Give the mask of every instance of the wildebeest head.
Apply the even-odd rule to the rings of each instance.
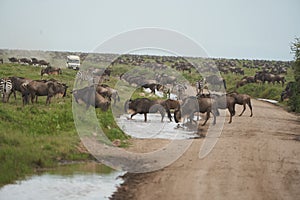
[[[101,110],[106,111],[107,111],[110,106],[110,102],[109,100],[105,98],[97,92],[96,91],[94,87],[95,86],[89,86],[84,88],[76,90],[73,90],[72,93],[76,102],[79,103],[79,100],[85,103],[88,110],[89,106],[92,106],[96,108],[101,108]]]
[[[68,86],[64,83],[56,82],[49,81],[49,84],[47,85],[52,84],[50,87],[53,87],[53,90],[56,95],[61,97],[65,97],[66,95],[67,90]]]

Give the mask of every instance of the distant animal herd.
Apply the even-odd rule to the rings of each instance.
[[[229,124],[232,122],[232,118],[235,114],[235,104],[243,105],[243,110],[240,115],[244,114],[247,104],[251,112],[250,117],[253,116],[251,97],[246,94],[239,94],[236,92],[226,93],[223,89],[221,93],[216,93],[210,92],[209,87],[213,88],[218,91],[227,87],[226,80],[219,75],[215,75],[218,71],[224,74],[232,73],[233,74],[244,75],[244,68],[255,68],[261,66],[262,70],[257,70],[253,76],[245,76],[236,83],[236,89],[250,83],[280,83],[283,87],[286,81],[284,75],[287,75],[287,68],[292,64],[288,62],[280,62],[272,63],[265,61],[254,60],[251,66],[247,61],[241,67],[237,67],[238,60],[234,60],[216,59],[206,60],[200,64],[188,62],[184,59],[179,57],[146,56],[138,55],[127,55],[118,57],[107,69],[101,69],[93,68],[86,70],[78,70],[75,83],[80,88],[71,90],[75,102],[84,104],[87,109],[91,106],[106,112],[112,104],[116,106],[116,102],[120,102],[120,97],[117,90],[107,85],[106,82],[112,74],[115,64],[123,65],[138,66],[141,68],[150,70],[153,74],[151,79],[148,78],[149,74],[145,73],[129,73],[115,74],[114,76],[130,85],[134,85],[146,89],[150,89],[150,93],[155,94],[160,91],[166,94],[167,99],[160,99],[154,100],[144,97],[133,99],[125,100],[124,107],[124,111],[130,113],[130,120],[137,114],[144,114],[144,121],[147,121],[147,114],[160,112],[162,122],[166,113],[170,121],[174,119],[177,124],[186,119],[193,123],[195,113],[205,113],[206,117],[202,125],[205,125],[212,113],[213,117],[213,124],[215,124],[220,109],[227,109],[230,114]],[[46,104],[50,104],[51,98],[58,95],[62,97],[66,96],[68,86],[64,83],[58,81],[52,78],[48,80],[32,80],[28,78],[14,76],[9,77],[2,77],[0,80],[0,90],[3,103],[7,103],[13,93],[15,100],[17,91],[21,94],[23,105],[37,102],[38,96],[46,96]],[[179,81],[179,78],[174,75],[162,72],[170,67],[170,68],[179,72],[191,74],[194,67],[201,73],[206,73],[211,74],[201,78],[192,85],[196,90],[196,95],[192,96],[184,93],[187,88],[186,83]],[[61,68],[53,67],[47,61],[34,58],[22,58],[10,57],[8,59],[10,63],[17,63],[25,65],[29,65],[42,66],[41,71],[41,77],[46,74],[49,75],[59,75],[63,73]],[[289,97],[290,93],[289,84],[282,92],[282,100]],[[171,94],[176,94],[176,99],[171,99]],[[3,63],[3,59],[0,59],[0,63]],[[172,118],[171,111],[174,113]]]

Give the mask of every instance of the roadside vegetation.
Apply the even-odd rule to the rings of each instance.
[[[296,38],[291,47],[292,52],[294,53],[295,59],[294,63],[292,67],[293,67],[295,83],[292,86],[292,95],[290,99],[289,100],[288,104],[290,107],[292,111],[300,113],[300,38]]]
[[[51,105],[45,105],[46,97],[39,97],[38,103],[22,106],[21,94],[17,92],[17,100],[11,95],[9,103],[3,103],[0,101],[0,159],[0,187],[13,181],[24,177],[40,169],[57,167],[59,163],[73,161],[85,161],[94,159],[84,148],[76,131],[73,118],[72,107],[72,97],[70,92],[73,88],[73,82],[75,77],[76,71],[69,69],[64,69],[62,75],[43,77],[43,79],[55,78],[61,82],[65,83],[69,86],[66,97],[62,99],[52,98]],[[40,74],[41,67],[24,66],[17,64],[0,64],[0,77],[19,76],[37,80],[41,79]],[[97,109],[96,111],[100,124],[108,135],[109,140],[120,139],[123,141],[121,146],[126,146],[126,137],[123,132],[119,129],[113,118],[111,112],[103,112]]]

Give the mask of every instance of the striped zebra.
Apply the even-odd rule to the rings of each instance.
[[[2,97],[2,100],[4,103],[8,102],[8,98],[13,91],[13,85],[11,79],[7,78],[1,78],[0,81],[0,93]]]
[[[197,81],[196,82],[196,88],[197,96],[203,94],[203,90],[205,86],[206,82],[205,79],[201,79]]]
[[[93,74],[90,70],[84,71],[81,70],[77,72],[75,80],[75,85],[77,85],[79,81],[79,85],[82,85],[83,82],[87,82],[88,84],[88,86],[90,86],[94,84],[94,79]]]

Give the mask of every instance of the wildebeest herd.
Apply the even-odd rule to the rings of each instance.
[[[188,119],[191,124],[194,120],[195,113],[206,113],[206,118],[202,126],[204,126],[210,117],[211,113],[213,116],[213,124],[217,123],[216,122],[216,118],[219,114],[219,109],[228,109],[230,114],[230,118],[229,123],[232,123],[232,118],[235,114],[235,104],[243,105],[243,110],[239,116],[243,114],[246,108],[246,104],[250,109],[250,117],[254,116],[253,115],[251,100],[251,96],[244,94],[239,94],[234,92],[232,93],[220,95],[214,94],[195,96],[191,96],[187,97],[181,101],[168,99],[166,100],[151,100],[147,98],[138,98],[133,100],[131,99],[126,101],[124,106],[125,112],[131,113],[130,120],[137,114],[143,114],[145,123],[147,120],[147,114],[159,112],[161,115],[161,122],[164,118],[166,112],[170,121],[172,121],[172,118],[170,110],[174,110],[174,118],[176,123],[184,122],[184,119]]]
[[[131,113],[129,119],[131,119],[137,114],[143,114],[146,122],[148,113],[160,113],[162,122],[166,114],[170,122],[173,120],[177,123],[194,123],[194,116],[200,113],[205,113],[205,118],[202,124],[204,126],[212,114],[213,118],[212,124],[216,123],[221,110],[227,109],[229,113],[229,122],[230,124],[235,113],[236,104],[243,106],[243,110],[240,114],[240,116],[245,112],[247,104],[251,112],[250,117],[253,116],[251,97],[246,94],[240,94],[236,92],[226,93],[222,88],[226,89],[227,85],[226,80],[219,75],[215,75],[216,69],[225,74],[230,73],[238,75],[245,75],[244,68],[255,68],[247,62],[243,63],[241,67],[237,67],[237,61],[234,60],[226,61],[218,59],[206,60],[201,63],[192,63],[188,62],[182,58],[176,57],[145,56],[135,55],[119,56],[108,68],[90,68],[86,70],[79,70],[76,75],[75,88],[71,92],[76,103],[82,104],[87,108],[92,107],[99,108],[103,111],[109,110],[110,106],[115,104],[121,100],[118,91],[106,83],[114,73],[114,78],[136,87],[150,89],[152,98],[141,97],[133,99],[123,99],[125,112]],[[8,102],[12,93],[16,100],[16,92],[21,93],[23,104],[33,103],[37,101],[38,96],[46,96],[46,104],[50,104],[51,98],[57,95],[65,96],[67,91],[68,86],[54,79],[44,80],[32,80],[27,78],[15,76],[0,78],[0,89],[3,102]],[[285,84],[286,63],[282,63],[273,67],[266,62],[258,62],[252,62],[265,67],[262,71],[258,71],[252,76],[245,76],[236,84],[236,88],[241,87],[249,83],[276,83]],[[40,70],[42,78],[45,74],[52,75],[58,75],[62,74],[62,69],[50,66],[49,62],[32,58],[31,59],[10,57],[8,61],[23,64],[46,66]],[[196,94],[192,95],[185,92],[188,88],[188,84],[179,76],[176,73],[168,72],[169,69],[189,75],[195,71],[202,72],[206,76],[199,76],[195,84],[192,84],[194,90],[196,86]],[[116,64],[141,67],[125,73],[118,73],[113,71]],[[164,93],[163,98],[152,99],[158,91]],[[290,91],[288,86],[281,98],[284,98],[289,95]],[[219,92],[211,92],[212,88]],[[170,97],[173,93],[176,99]],[[208,93],[203,92],[205,88]]]
[[[23,58],[9,57],[8,60],[12,63],[17,63],[27,65],[42,66],[49,66],[50,63],[44,60],[40,60],[36,58]]]
[[[50,104],[51,98],[55,96],[59,96],[64,97],[66,94],[68,86],[64,83],[58,81],[52,78],[48,80],[33,80],[29,78],[16,76],[6,77],[0,78],[0,91],[3,104],[9,102],[10,96],[13,94],[15,101],[16,99],[16,93],[18,92],[21,94],[23,105],[27,105],[30,101],[33,105],[34,101],[36,104],[39,96],[46,96],[46,104]],[[10,63],[17,63],[23,65],[30,65],[34,66],[47,67],[41,69],[41,77],[45,74],[57,74],[57,75],[62,73],[60,68],[55,68],[50,66],[50,63],[44,60],[39,60],[36,58],[23,58],[9,57],[8,59]],[[3,65],[3,58],[2,63]]]
[[[54,79],[44,80],[33,80],[26,78],[22,77],[12,76],[13,77],[1,78],[0,81],[0,89],[2,97],[2,102],[7,103],[9,100],[11,95],[13,94],[16,101],[16,92],[20,92],[22,99],[23,105],[30,103],[29,102],[29,98],[31,99],[31,103],[33,104],[35,98],[35,102],[37,102],[38,96],[46,96],[47,98],[46,100],[46,104],[50,104],[51,98],[56,95],[59,95],[63,97],[67,94],[66,93],[68,86],[65,84],[58,81]]]

